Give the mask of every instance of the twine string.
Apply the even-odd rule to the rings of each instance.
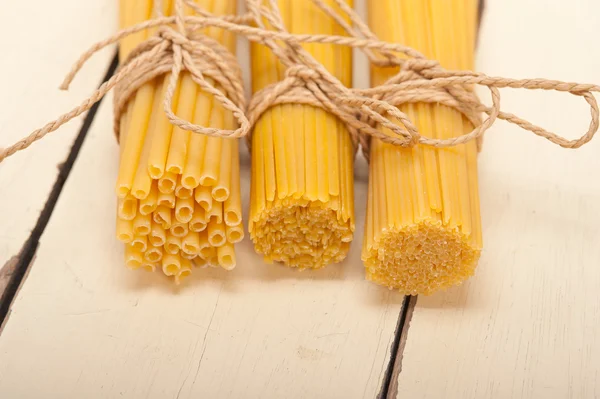
[[[248,12],[240,16],[231,15],[215,16],[197,6],[192,0],[175,0],[175,16],[162,16],[162,0],[154,0],[156,18],[121,30],[110,37],[95,44],[77,60],[59,88],[66,90],[84,64],[98,51],[134,33],[149,29],[157,29],[158,33],[136,47],[113,76],[76,107],[6,148],[0,150],[0,161],[26,148],[69,121],[85,112],[111,90],[115,89],[115,120],[119,119],[128,100],[143,84],[165,73],[170,73],[163,109],[172,124],[190,132],[220,137],[246,137],[262,114],[275,104],[298,103],[320,107],[336,116],[346,125],[355,145],[359,144],[368,152],[369,140],[373,137],[394,145],[408,147],[419,144],[441,148],[459,145],[474,140],[480,141],[483,135],[497,119],[505,120],[565,148],[578,148],[590,141],[599,127],[599,108],[593,93],[600,92],[600,86],[543,79],[516,79],[488,76],[483,73],[444,69],[437,61],[429,59],[411,47],[379,40],[358,15],[342,0],[334,0],[340,14],[321,0],[310,0],[323,12],[333,19],[349,36],[309,34],[293,34],[287,31],[275,0],[246,0]],[[565,92],[584,99],[590,107],[590,122],[588,130],[580,137],[570,140],[500,109],[502,88]],[[246,109],[240,69],[235,56],[215,40],[198,32],[208,27],[224,29],[269,47],[286,68],[285,79],[256,92]],[[365,53],[373,65],[399,68],[398,72],[382,85],[368,89],[347,88],[301,46],[306,43],[331,44],[355,48]],[[202,90],[213,95],[237,119],[239,127],[233,131],[197,125],[178,117],[172,110],[172,100],[180,75],[186,70]],[[397,107],[412,103],[434,103],[446,105],[463,114],[475,126],[471,132],[448,139],[435,139],[421,135],[411,119]],[[491,106],[484,105],[471,89],[478,84],[491,92]],[[185,15],[184,6],[191,7],[195,15]],[[114,125],[118,137],[119,122]],[[207,77],[216,83],[210,85]]]
[[[170,123],[183,129],[196,133],[220,137],[244,137],[251,128],[244,112],[246,107],[240,68],[235,57],[223,46],[215,40],[197,32],[201,28],[207,26],[202,18],[213,21],[221,18],[207,13],[198,20],[188,21],[183,9],[185,0],[175,0],[175,17],[162,17],[162,0],[154,0],[156,18],[121,30],[108,38],[95,44],[76,61],[60,86],[61,90],[67,90],[76,75],[90,58],[100,50],[138,32],[158,27],[158,34],[138,45],[124,61],[113,76],[101,85],[87,98],[76,107],[40,128],[8,147],[0,150],[0,162],[29,146],[88,110],[111,90],[115,91],[115,119],[114,128],[118,140],[120,123],[118,123],[128,100],[142,85],[165,73],[171,73],[164,101],[164,110]],[[200,126],[180,118],[172,111],[172,99],[182,70],[188,71],[194,81],[205,91],[213,95],[227,110],[231,111],[238,122],[239,128],[231,130]],[[242,23],[238,17],[227,16],[223,19],[235,24]],[[207,77],[212,79],[222,90],[218,89],[207,81]]]
[[[480,144],[484,133],[499,119],[503,119],[565,148],[578,148],[591,140],[599,127],[599,112],[597,102],[592,93],[600,91],[598,85],[569,83],[545,79],[516,79],[492,77],[477,72],[448,70],[441,67],[437,61],[428,59],[422,54],[412,48],[379,40],[358,15],[342,0],[334,0],[340,11],[349,18],[354,27],[347,24],[343,18],[321,0],[311,0],[314,4],[340,25],[351,37],[308,35],[288,35],[283,32],[277,32],[279,47],[285,51],[285,46],[298,41],[305,42],[337,44],[361,49],[367,56],[372,64],[384,67],[400,67],[399,72],[382,85],[366,90],[345,88],[333,75],[323,68],[312,68],[311,63],[301,60],[290,66],[284,80],[269,86],[256,93],[251,100],[248,113],[253,125],[270,106],[286,103],[301,103],[323,108],[334,114],[344,122],[355,141],[359,141],[368,157],[369,140],[374,137],[384,142],[403,147],[409,147],[419,144],[441,148],[455,146],[475,140]],[[513,114],[501,111],[500,105],[501,99],[499,88],[517,88],[531,90],[553,90],[583,97],[590,106],[591,121],[588,130],[578,138],[569,140],[534,124]],[[406,114],[398,109],[402,104],[423,103],[443,104],[463,114],[474,126],[473,131],[448,139],[434,139],[422,135]],[[486,87],[491,93],[491,106],[484,106],[470,88],[475,85]],[[250,3],[261,3],[261,0],[246,0]],[[375,128],[382,126],[388,130]]]

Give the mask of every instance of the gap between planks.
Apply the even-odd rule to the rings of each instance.
[[[403,354],[407,339],[411,320],[417,302],[418,296],[406,296],[404,300],[399,318],[394,340],[392,344],[391,352],[388,366],[386,373],[378,399],[395,399],[397,395],[399,377],[402,370],[402,364]]]
[[[0,268],[0,334],[9,317],[12,303],[22,284],[26,279],[27,274],[33,262],[39,244],[39,240],[46,227],[72,168],[94,119],[103,98],[96,102],[86,114],[81,127],[65,161],[58,165],[59,172],[51,191],[33,230],[18,254],[9,259],[7,263]],[[116,53],[112,59],[102,80],[98,86],[107,81],[114,73],[118,64],[118,58]]]

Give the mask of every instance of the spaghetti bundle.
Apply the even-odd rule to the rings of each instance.
[[[191,264],[219,266],[228,270],[235,267],[236,261],[233,244],[242,240],[243,236],[239,171],[238,140],[229,138],[213,137],[191,133],[171,124],[162,110],[169,79],[168,74],[143,85],[130,99],[120,121],[121,156],[116,191],[118,197],[117,238],[125,243],[125,264],[132,269],[143,268],[149,271],[159,269],[179,282],[191,273]],[[176,116],[198,125],[234,130],[238,125],[232,113],[224,108],[213,96],[200,89],[188,72],[182,72],[171,102]],[[130,26],[150,18],[158,10],[153,10],[153,0],[120,0],[121,26]],[[196,5],[216,15],[235,14],[236,0],[197,0]],[[156,32],[150,30],[137,33],[123,39],[120,44],[121,61],[139,44]],[[235,37],[232,33],[209,27],[203,33],[218,41],[231,51],[235,51]],[[174,12],[172,1],[163,1],[160,13],[167,15]],[[186,8],[188,14],[193,11]]]
[[[267,262],[277,261],[291,267],[303,268],[318,268],[343,260],[347,254],[354,230],[353,177],[353,145],[345,126],[332,115],[319,108],[300,104],[284,104],[273,106],[263,114],[256,124],[252,138],[252,165],[249,231],[257,252],[262,253]],[[343,34],[343,30],[311,1],[279,0],[278,5],[286,28],[293,33]],[[319,62],[346,85],[351,84],[351,49],[327,44],[307,44],[303,47]],[[266,46],[253,43],[251,48],[253,87],[255,92],[284,78],[285,69]],[[335,8],[334,0],[326,0],[327,4]]]
[[[474,272],[482,246],[477,170],[477,149],[474,141],[454,147],[436,149],[418,145],[412,148],[401,148],[372,139],[370,150],[370,171],[367,215],[362,255],[368,279],[407,294],[427,294],[443,288],[461,283]],[[477,17],[477,0],[370,0],[368,4],[370,27],[380,39],[413,47],[429,58],[439,60],[443,67],[454,69],[472,69]],[[471,123],[457,111],[443,105],[418,103],[400,106],[421,132],[427,132],[430,137],[441,139],[455,137],[473,130]],[[396,73],[398,69],[373,67],[371,72],[372,85],[379,85]]]

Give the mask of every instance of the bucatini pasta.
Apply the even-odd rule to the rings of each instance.
[[[229,270],[236,266],[233,242],[239,242],[243,236],[239,173],[238,141],[234,139],[214,138],[192,133],[171,125],[164,113],[163,106],[169,76],[165,75],[145,84],[132,96],[121,120],[121,155],[116,190],[118,199],[117,238],[126,243],[125,262],[128,267],[150,271],[159,270],[179,282],[190,274],[192,262],[199,256],[204,255],[203,265],[208,261]],[[173,109],[178,116],[199,125],[231,129],[237,127],[233,115],[209,94],[200,89],[187,72],[182,72],[173,97]],[[144,21],[153,15],[153,0],[121,0],[121,25],[127,26]],[[236,0],[197,0],[197,5],[216,15],[235,13]],[[120,56],[123,60],[135,47],[155,32],[151,30],[141,32],[123,39],[120,45]],[[210,27],[205,33],[222,43],[231,51],[235,50],[234,34]],[[161,12],[166,15],[172,12],[172,1],[163,1]],[[216,247],[226,247],[221,256],[217,256]],[[192,13],[186,6],[186,13]]]

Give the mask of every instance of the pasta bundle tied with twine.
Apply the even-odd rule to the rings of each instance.
[[[175,15],[157,17],[121,30],[111,37],[96,44],[81,56],[60,87],[66,89],[82,66],[95,52],[133,34],[155,28],[158,32],[135,48],[113,76],[77,107],[0,152],[0,161],[25,148],[87,110],[110,90],[115,88],[115,114],[118,119],[128,97],[139,87],[163,73],[170,73],[163,108],[169,123],[191,133],[219,137],[248,137],[259,118],[272,107],[279,104],[305,104],[324,109],[337,117],[349,132],[356,149],[359,143],[368,158],[370,141],[375,138],[384,143],[404,148],[418,146],[441,148],[457,146],[476,140],[480,144],[484,133],[498,119],[503,119],[565,148],[578,148],[591,140],[599,127],[598,105],[592,93],[600,91],[600,86],[543,79],[515,79],[488,76],[478,72],[443,68],[438,61],[430,59],[411,47],[378,39],[344,0],[332,0],[337,12],[323,0],[309,0],[338,24],[348,35],[291,34],[287,31],[275,0],[246,0],[247,14],[216,16],[201,9],[191,0],[175,0]],[[500,88],[558,91],[581,97],[589,104],[591,117],[589,128],[581,137],[570,140],[537,126],[518,116],[501,110]],[[284,79],[257,92],[246,107],[237,62],[220,44],[201,34],[201,30],[209,27],[226,30],[268,47],[286,69]],[[368,89],[348,88],[306,51],[301,46],[309,43],[323,43],[360,49],[366,54],[372,65],[383,68],[397,68],[398,72],[382,84]],[[188,71],[193,81],[231,112],[239,126],[235,130],[203,126],[176,116],[171,101],[181,71]],[[471,131],[449,138],[440,139],[421,134],[414,122],[398,107],[416,103],[441,104],[457,111],[475,127]],[[484,105],[473,92],[473,86],[483,86],[491,92],[491,106]],[[186,15],[181,11],[185,5],[193,9],[194,14]],[[119,123],[115,123],[115,132],[119,131]],[[269,21],[268,27],[262,21]]]

